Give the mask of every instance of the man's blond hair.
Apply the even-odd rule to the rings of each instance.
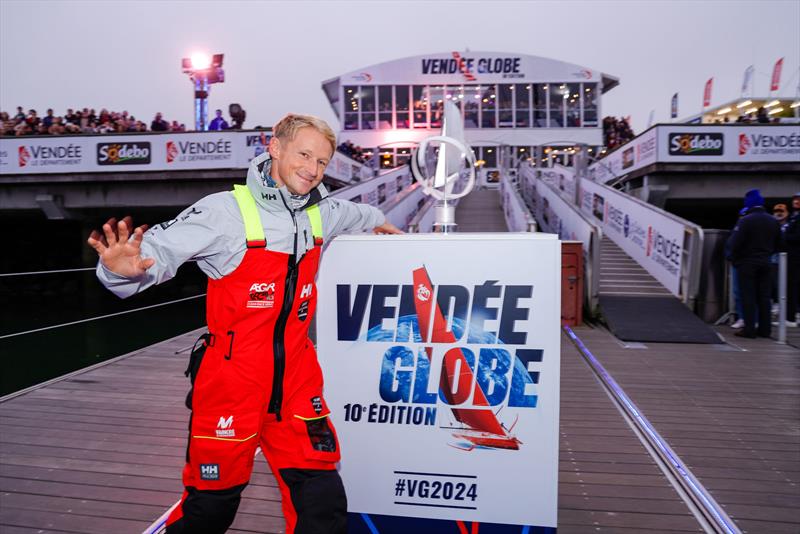
[[[273,136],[281,140],[286,139],[293,140],[298,130],[305,127],[309,127],[313,128],[323,135],[329,142],[334,153],[336,149],[336,135],[327,123],[323,120],[314,116],[289,113],[273,126]]]

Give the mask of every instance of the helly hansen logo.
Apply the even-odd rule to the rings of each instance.
[[[216,437],[235,437],[235,431],[232,427],[233,423],[233,417],[232,415],[228,417],[221,416],[218,422],[216,432]]]
[[[249,296],[246,308],[272,308],[274,304],[275,283],[253,283],[249,290]]]
[[[266,193],[262,192],[261,195],[264,200],[272,201],[277,200],[277,195],[272,193]]]
[[[203,480],[219,480],[220,476],[219,464],[200,464],[200,478]]]
[[[311,284],[305,284],[302,288],[300,296],[300,298],[306,298],[311,296],[312,292],[313,285]]]

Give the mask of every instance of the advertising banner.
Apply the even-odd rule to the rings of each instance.
[[[670,112],[670,118],[673,119],[677,118],[678,114],[678,94],[676,91],[672,97],[671,101]]]
[[[560,244],[554,235],[523,233],[437,235],[342,236],[332,241],[322,262],[319,278],[318,352],[325,379],[325,395],[341,444],[340,470],[347,493],[351,532],[457,532],[467,521],[493,532],[521,532],[531,527],[552,533],[557,517],[558,434],[560,337]]]
[[[703,107],[707,107],[710,106],[712,95],[713,77],[706,82],[704,89],[703,103]]]
[[[563,198],[556,189],[541,180],[536,180],[532,199],[534,216],[539,224],[539,231],[556,234],[562,240],[581,241],[583,250],[588,256],[592,233],[595,229],[592,224],[587,221],[574,203]]]
[[[372,169],[367,166],[357,162],[338,152],[335,152],[326,170],[326,174],[331,177],[344,182],[355,182],[373,177]]]
[[[793,124],[756,126],[752,125],[709,125],[697,126],[685,125],[659,125],[646,131],[618,149],[592,164],[588,170],[588,176],[596,182],[605,183],[653,163],[712,162],[740,163],[763,162],[796,162],[800,160],[800,125]]]
[[[247,168],[252,159],[267,151],[270,140],[272,136],[271,131],[240,132],[234,139],[235,144],[234,149],[237,168]]]
[[[548,184],[561,196],[568,202],[574,203],[576,196],[577,180],[574,168],[566,167],[556,164],[552,168],[539,170],[542,181]]]
[[[82,172],[91,168],[93,155],[90,146],[83,138],[67,137],[61,137],[45,138],[41,137],[31,138],[20,137],[0,140],[0,173],[28,173],[32,174],[45,173],[61,173]]]
[[[773,70],[771,78],[771,82],[770,91],[778,91],[780,83],[783,61],[784,58],[780,58],[775,64]]]
[[[752,96],[753,92],[753,86],[752,84],[754,71],[754,67],[755,66],[751,65],[746,68],[743,76],[743,80],[741,90],[741,97]]]
[[[605,186],[583,179],[581,183],[581,211],[602,228],[603,234],[611,239],[676,296],[680,296],[680,282],[685,228],[682,224],[645,206],[640,204],[627,195]]]
[[[246,169],[252,159],[266,151],[272,135],[270,130],[254,131],[233,131],[141,134],[131,135],[106,135],[0,138],[0,173],[17,174],[70,173],[81,172],[126,172],[195,169]],[[372,169],[336,152],[325,173],[344,182],[366,180],[373,177]]]
[[[797,162],[800,158],[800,125],[740,126],[736,125],[724,126],[708,126],[688,127],[679,125],[658,127],[658,162],[665,162],[789,162]]]
[[[589,177],[595,181],[604,183],[657,162],[657,131],[658,127],[649,129],[626,144],[590,166],[588,172]]]

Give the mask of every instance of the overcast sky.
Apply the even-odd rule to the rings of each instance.
[[[69,107],[126,110],[149,123],[156,111],[193,126],[193,92],[187,76],[180,71],[180,59],[198,50],[225,54],[226,82],[212,87],[209,107],[226,109],[229,102],[239,102],[248,111],[246,126],[271,125],[288,111],[318,114],[340,129],[320,87],[322,81],[359,68],[407,56],[465,50],[509,52],[536,55],[574,63],[618,77],[621,84],[603,97],[604,115],[631,115],[636,133],[645,128],[651,109],[657,121],[668,121],[671,95],[679,91],[681,118],[700,111],[705,80],[714,76],[713,106],[738,97],[745,68],[755,65],[755,94],[767,96],[772,68],[777,59],[785,56],[780,94],[792,97],[797,93],[800,59],[800,0],[766,1],[528,1],[506,2],[488,0],[455,2],[391,1],[244,2],[188,1],[0,1],[0,109],[13,113],[19,104],[42,113],[50,106],[60,115]]]

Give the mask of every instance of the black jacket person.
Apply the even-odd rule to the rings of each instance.
[[[764,201],[758,189],[752,189],[745,196],[745,207],[749,209],[747,215],[741,218],[733,230],[728,243],[732,263],[738,269],[745,325],[742,331],[736,333],[737,336],[753,338],[757,336],[769,337],[771,328],[770,315],[770,297],[771,285],[769,257],[778,250],[780,238],[780,224],[763,207]],[[756,328],[756,317],[758,317],[758,325]]]

